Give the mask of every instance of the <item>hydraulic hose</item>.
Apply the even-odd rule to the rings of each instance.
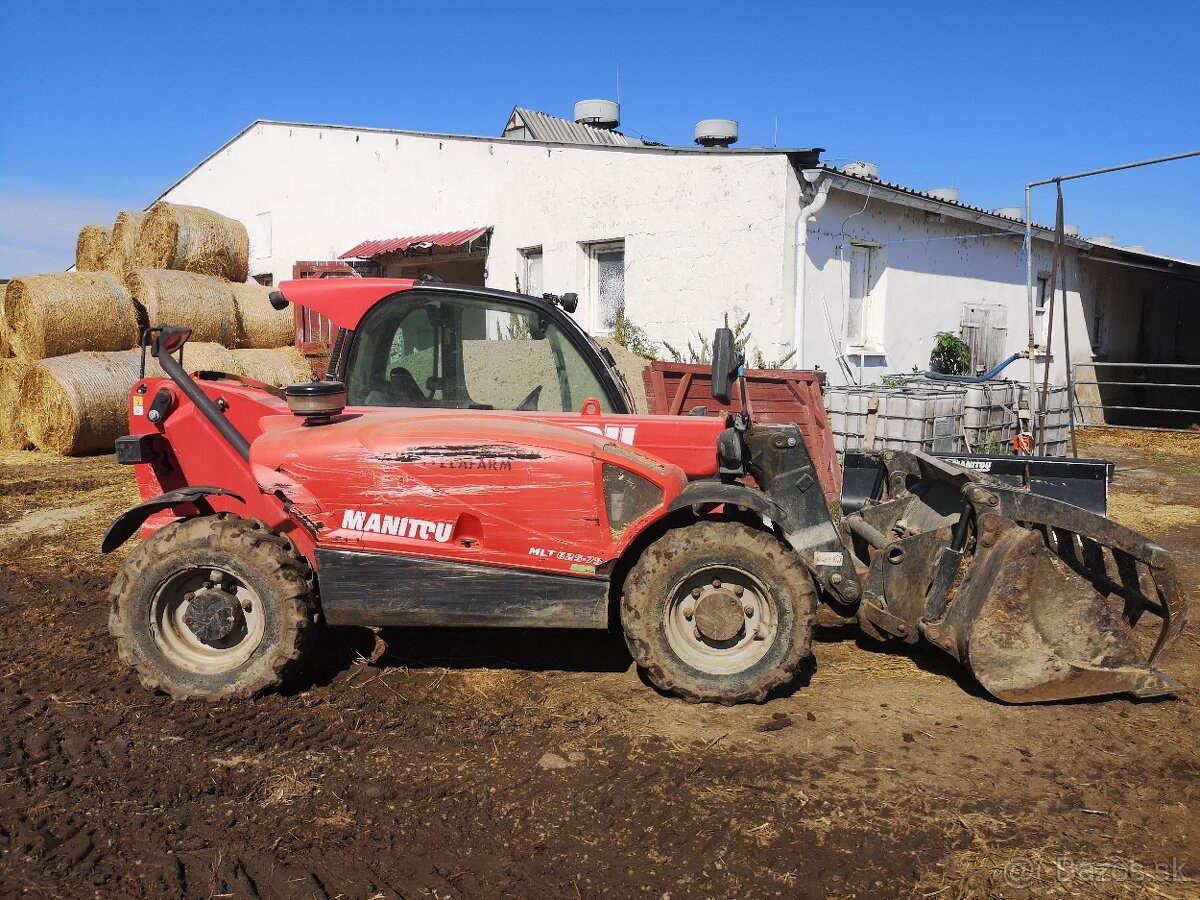
[[[984,375],[975,377],[951,375],[929,371],[924,373],[924,377],[931,379],[967,383],[977,383],[987,381],[996,377],[1000,372],[1017,359],[1026,357],[1026,351],[1019,351],[1011,355],[992,370]]]

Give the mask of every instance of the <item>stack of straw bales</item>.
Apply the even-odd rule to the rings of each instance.
[[[116,437],[126,432],[128,394],[139,373],[141,329],[166,324],[192,328],[193,335],[184,351],[185,369],[223,371],[280,386],[311,378],[311,368],[294,346],[292,310],[275,311],[267,299],[271,289],[247,282],[248,240],[243,224],[205,209],[158,202],[147,212],[120,212],[112,228],[90,225],[81,229],[76,246],[76,272],[16,277],[0,296],[0,449],[34,448],[69,455],[110,451]],[[149,359],[147,375],[162,376],[161,369]]]

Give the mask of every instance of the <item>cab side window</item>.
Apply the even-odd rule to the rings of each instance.
[[[589,397],[597,398],[606,412],[612,406],[590,365],[563,330],[543,310],[487,297],[444,296],[423,298],[405,292],[385,301],[366,314],[358,329],[347,366],[348,404],[359,406],[425,406],[577,413]]]
[[[537,312],[493,305],[468,311],[464,314],[463,373],[466,391],[475,404],[497,409],[561,411],[563,406],[556,364],[550,344],[545,336],[546,324],[540,322]]]

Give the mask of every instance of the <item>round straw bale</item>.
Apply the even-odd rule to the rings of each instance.
[[[200,371],[214,371],[232,374],[242,374],[231,352],[220,344],[209,342],[195,342],[190,340],[184,345],[183,358],[183,368],[189,373]],[[158,362],[147,353],[147,368],[146,373],[148,377],[167,377]],[[140,351],[133,351],[135,356],[140,359]]]
[[[129,391],[138,377],[138,354],[127,352],[83,352],[31,363],[23,380],[21,416],[31,442],[41,450],[66,455],[75,455],[112,450],[115,438],[128,432],[127,404]]]
[[[121,211],[117,215],[113,228],[108,251],[101,260],[102,268],[124,279],[127,273],[135,267],[135,258],[145,212]]]
[[[126,288],[112,275],[106,272],[83,272],[18,277],[9,283],[5,303],[5,312],[12,334],[11,338],[15,355],[38,359],[67,355],[79,351],[113,351],[130,349],[138,344],[139,328],[137,310]]]
[[[279,387],[284,387],[299,382],[312,380],[313,374],[310,365],[301,353],[295,347],[272,349],[246,349],[229,351],[238,370],[238,374]]]
[[[112,236],[112,230],[106,227],[98,225],[86,225],[80,230],[77,240],[75,260],[76,270],[80,272],[101,271],[105,269],[102,260],[109,250]]]
[[[28,436],[18,411],[21,394],[21,385],[26,369],[26,364],[12,359],[0,359],[0,449],[24,449],[29,443]]]
[[[234,344],[237,331],[237,316],[234,298],[226,283],[217,278],[185,272],[165,270],[138,269],[128,273],[127,282],[134,301],[142,307],[150,326],[172,325],[192,328],[192,339],[198,342],[215,342],[228,346]]]
[[[12,360],[6,368],[20,364],[25,373],[19,388],[21,398],[20,419],[30,442],[42,450],[68,455],[111,451],[116,438],[128,432],[128,394],[140,375],[140,351],[131,350],[122,352],[84,352],[28,364]],[[218,344],[191,341],[184,347],[184,368],[189,372],[207,370],[237,373],[237,368],[228,350]],[[166,377],[156,360],[147,356],[147,377]]]
[[[136,257],[137,268],[172,269],[214,276],[239,283],[247,280],[249,244],[247,231],[242,223],[201,207],[177,205],[161,201],[152,206],[143,222]]]
[[[5,310],[5,303],[7,294],[7,290],[11,282],[0,289],[0,359],[8,358],[14,355],[13,341]]]
[[[244,284],[232,284],[228,285],[235,298],[238,316],[238,347],[256,349],[272,348],[293,346],[295,339],[295,320],[293,308],[289,306],[277,311],[271,304],[269,298],[272,289],[254,283]]]

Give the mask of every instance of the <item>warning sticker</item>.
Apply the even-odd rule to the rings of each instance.
[[[132,399],[132,415],[137,416],[144,416],[144,398],[139,395],[135,395]]]
[[[842,567],[844,556],[842,552],[820,551],[814,552],[814,562],[818,566]]]

